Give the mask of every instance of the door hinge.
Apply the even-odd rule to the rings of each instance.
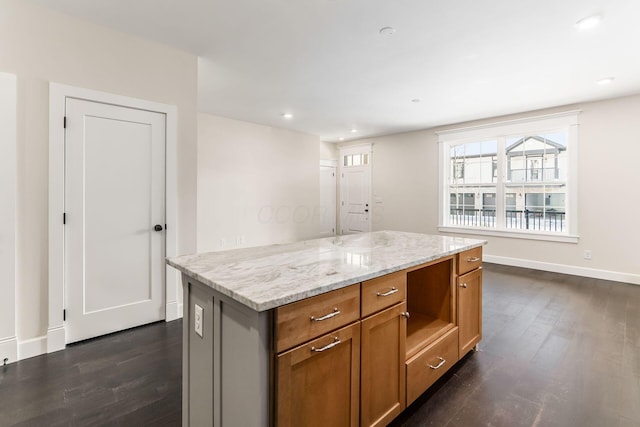
[[[65,128],[66,130],[67,124],[67,118],[68,117],[64,116],[63,121],[63,128]]]
[[[66,309],[63,309],[63,321],[66,321]]]
[[[66,213],[63,213],[63,225],[66,225]]]

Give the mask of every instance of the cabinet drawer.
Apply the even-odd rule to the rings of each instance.
[[[458,254],[458,266],[457,271],[459,275],[466,273],[472,270],[477,268],[482,265],[482,247],[477,247]]]
[[[406,294],[406,272],[402,271],[393,273],[377,278],[362,282],[362,317],[364,317],[405,300]]]
[[[417,398],[425,391],[439,378],[458,361],[458,328],[456,327],[414,357],[407,361],[406,376],[407,391],[406,395],[407,401],[407,406]]]
[[[356,284],[293,303],[275,309],[275,328],[276,352],[280,352],[353,322],[360,318],[360,284]]]

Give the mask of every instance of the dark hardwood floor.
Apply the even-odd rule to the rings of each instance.
[[[66,350],[21,361],[0,368],[0,426],[179,426],[181,422],[181,399],[182,355],[181,320],[168,323],[160,322],[67,346]]]
[[[625,427],[640,426],[640,286],[516,268],[485,264],[483,305],[484,325],[480,352],[468,355],[392,423],[393,427],[406,426],[471,427],[476,426]],[[181,321],[150,325],[69,346],[65,351],[21,361],[0,369],[0,426],[179,426],[181,415]]]

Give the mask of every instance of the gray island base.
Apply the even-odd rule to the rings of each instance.
[[[285,244],[182,256],[166,260],[181,272],[184,292],[183,349],[183,426],[361,426],[386,425],[477,344],[481,338],[482,240],[389,231],[381,231]]]

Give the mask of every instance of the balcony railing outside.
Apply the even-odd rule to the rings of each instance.
[[[550,210],[546,212],[526,209],[524,210],[513,210],[507,209],[505,213],[506,228],[511,229],[517,229],[556,232],[564,232],[566,224],[565,217],[565,212]],[[489,209],[450,208],[450,225],[496,228],[496,209]]]
[[[558,178],[558,170],[555,168],[531,168],[527,169],[512,169],[509,171],[510,177],[510,182],[546,182],[553,181]]]

